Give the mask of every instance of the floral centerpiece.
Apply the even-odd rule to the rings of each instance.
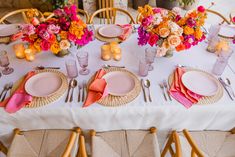
[[[87,25],[82,21],[80,17],[77,16],[77,12],[76,11],[77,9],[75,5],[70,5],[72,6],[67,6],[62,9],[58,9],[54,10],[54,17],[47,20],[46,21],[35,24],[26,24],[21,26],[23,34],[22,40],[28,42],[30,48],[34,49],[38,52],[43,51],[47,51],[49,50],[55,54],[57,54],[63,50],[68,50],[72,44],[73,43],[77,45],[79,47],[83,46],[90,42],[92,40],[93,32],[88,30]]]
[[[200,41],[204,39],[205,37],[204,33],[201,31],[200,27],[204,24],[204,20],[206,16],[205,10],[201,10],[194,11],[185,15],[185,17],[180,17],[180,8],[174,8],[170,11],[164,9],[158,8],[153,8],[148,5],[143,7],[139,7],[138,11],[141,13],[142,17],[140,20],[141,23],[138,29],[138,44],[142,46],[148,44],[151,46],[157,46],[157,56],[159,57],[164,56],[174,50],[180,51],[191,47],[191,45],[196,45]]]

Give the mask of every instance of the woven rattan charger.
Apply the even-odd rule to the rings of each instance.
[[[107,73],[111,72],[118,71],[124,72],[131,76],[134,80],[135,82],[135,86],[132,91],[131,91],[125,96],[119,96],[109,95],[104,98],[100,99],[97,103],[98,103],[104,106],[110,107],[114,107],[123,105],[128,103],[132,101],[140,94],[141,90],[141,85],[139,80],[137,76],[131,72],[123,68],[119,68],[114,67],[110,68],[104,68],[104,69]],[[88,87],[90,84],[94,79],[95,74],[88,82]]]
[[[206,96],[200,99],[198,103],[197,104],[203,105],[212,104],[218,101],[222,98],[223,94],[223,88],[221,84],[220,85],[219,81],[217,82],[218,86],[218,90],[215,95],[211,96]],[[198,71],[206,74],[207,75],[211,76],[209,77],[213,77],[212,75],[202,70],[190,68],[185,68],[186,72],[191,71]],[[173,73],[169,76],[168,81],[168,82],[171,87],[172,82],[173,84],[174,77],[174,73]]]
[[[49,72],[50,72],[58,74],[58,75],[61,79],[62,80],[62,84],[60,88],[58,89],[56,93],[51,95],[52,96],[44,97],[33,97],[33,98],[32,102],[25,106],[25,108],[32,108],[41,107],[53,102],[60,98],[66,91],[68,88],[68,83],[67,78],[63,73],[56,70],[50,69],[47,69],[43,70],[38,70],[34,71],[38,74],[38,73]],[[11,91],[11,94],[16,90],[24,78],[23,76],[22,78],[15,82]]]

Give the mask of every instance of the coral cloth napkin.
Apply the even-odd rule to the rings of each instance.
[[[26,75],[24,79],[19,86],[12,96],[4,101],[0,103],[1,108],[2,107],[5,107],[5,111],[9,113],[14,113],[16,112],[29,103],[33,100],[33,97],[26,92],[25,89],[25,84],[28,79],[35,75],[35,73],[33,70]]]
[[[120,39],[123,41],[127,39],[130,35],[132,32],[132,25],[130,24],[127,24],[123,25],[117,25],[120,26],[123,30],[123,34],[119,36],[119,40]]]
[[[199,101],[202,96],[194,93],[186,88],[183,84],[181,80],[182,76],[185,72],[186,71],[182,68],[177,67],[174,73],[174,80],[171,86],[170,91],[171,96],[186,107],[186,108],[190,108],[193,104],[195,104]]]
[[[100,99],[108,95],[107,88],[107,84],[105,80],[105,79],[101,78],[107,73],[102,69],[98,71],[97,72],[93,81],[90,85],[88,89],[88,95],[84,104],[83,103],[83,107],[87,107],[96,102]]]

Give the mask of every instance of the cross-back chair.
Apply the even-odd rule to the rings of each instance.
[[[128,18],[129,16],[130,22],[128,23],[132,24],[136,24],[135,23],[134,19],[129,12],[123,9],[119,8],[110,7],[108,8],[103,8],[98,10],[92,14],[90,18],[90,22],[88,23],[92,24],[94,23],[94,19],[96,16],[100,17],[100,23],[109,24],[115,24],[116,22],[117,11],[119,13],[125,14]]]
[[[0,20],[0,24],[7,24],[11,22],[8,20],[9,18],[18,14],[21,14],[22,17],[24,22],[26,23],[30,23],[30,19],[33,18],[30,16],[35,16],[41,18],[39,19],[44,19],[44,15],[38,10],[34,8],[30,8],[32,9],[21,9],[10,12],[3,16]]]

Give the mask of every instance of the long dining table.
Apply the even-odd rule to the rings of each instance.
[[[169,58],[156,58],[154,64],[154,70],[149,72],[148,76],[143,79],[149,78],[151,84],[150,89],[153,101],[150,103],[145,103],[142,91],[135,100],[125,105],[117,107],[105,107],[97,103],[85,108],[82,107],[82,103],[78,103],[75,99],[72,103],[65,103],[66,93],[53,103],[37,108],[23,108],[17,112],[12,114],[7,113],[4,108],[0,108],[0,138],[4,143],[8,144],[14,128],[19,128],[23,130],[48,129],[66,129],[78,126],[85,130],[94,129],[98,131],[103,131],[125,129],[146,129],[152,126],[156,127],[160,130],[181,130],[185,128],[192,130],[229,130],[235,126],[235,102],[230,99],[225,91],[223,97],[217,102],[212,104],[198,105],[193,105],[191,108],[187,109],[175,100],[171,101],[165,101],[158,83],[168,78],[178,64],[203,70],[211,73],[214,64],[217,58],[215,54],[206,51],[207,43],[204,41],[188,50],[181,52],[174,52],[173,56]],[[80,49],[89,52],[89,63],[88,67],[90,70],[90,75],[80,75],[76,78],[79,82],[88,81],[95,72],[101,68],[104,64],[125,66],[127,70],[131,71],[139,77],[138,73],[139,63],[139,59],[144,53],[146,46],[140,47],[137,43],[137,33],[133,33],[128,39],[120,44],[122,51],[122,59],[119,61],[105,61],[101,60],[101,46],[105,43],[96,39]],[[71,54],[63,58],[57,57],[50,52],[41,52],[36,55],[36,59],[31,63],[23,59],[17,59],[12,47],[16,43],[22,41],[17,41],[8,45],[0,44],[0,50],[6,50],[10,60],[10,67],[14,67],[14,72],[9,75],[3,75],[0,79],[0,90],[2,90],[5,84],[12,81],[15,82],[21,77],[36,67],[41,65],[46,66],[52,66],[61,67],[60,71],[66,74],[65,61],[69,58],[75,58],[77,49],[74,47],[70,49]],[[234,58],[234,53],[229,63],[221,77],[230,79],[233,88],[235,89],[235,75],[232,69],[235,69]],[[74,94],[79,94],[76,87]],[[4,26],[6,25],[0,25],[0,29]]]

